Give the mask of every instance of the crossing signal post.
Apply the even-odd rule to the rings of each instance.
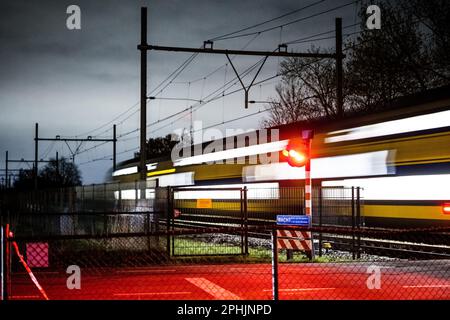
[[[302,130],[301,138],[297,138],[291,139],[289,143],[286,148],[282,151],[282,155],[286,158],[290,166],[295,167],[305,167],[305,190],[304,201],[305,215],[309,217],[309,223],[311,227],[312,223],[312,194],[311,171],[311,148],[312,140],[314,135],[313,130]],[[311,234],[311,259],[315,258],[314,257],[314,247],[312,233]]]

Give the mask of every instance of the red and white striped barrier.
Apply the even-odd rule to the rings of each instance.
[[[307,153],[307,160],[305,164],[305,215],[310,217],[310,225],[312,225],[312,192],[311,169],[311,155],[312,135],[313,137],[312,131],[308,132],[310,131],[302,133],[303,137],[306,141]],[[311,259],[314,259],[313,240],[312,234],[310,233],[308,245],[309,245],[309,250],[311,254]]]
[[[305,251],[311,251],[312,249],[311,233],[306,231],[284,230],[277,230],[277,243],[279,249],[285,249]]]
[[[311,183],[311,164],[310,157],[311,139],[307,139],[306,143],[307,145],[308,154],[307,156],[307,160],[305,164],[305,213],[308,217],[312,215],[312,199],[311,192],[312,194]]]

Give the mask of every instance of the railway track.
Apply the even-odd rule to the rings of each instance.
[[[329,242],[334,250],[338,250],[358,253],[357,252],[369,254],[386,256],[396,258],[430,259],[450,259],[450,246],[436,245],[421,243],[404,242],[384,239],[373,239],[364,237],[359,240],[355,237],[355,240],[351,237],[345,237],[333,235],[322,235],[322,242]]]
[[[333,250],[348,252],[355,252],[356,256],[358,251],[362,254],[367,254],[397,258],[422,259],[450,259],[450,245],[436,244],[431,240],[425,243],[419,242],[404,241],[393,239],[394,238],[391,234],[389,239],[378,239],[367,237],[361,237],[358,241],[357,237],[338,235],[322,234],[322,244],[328,242]],[[234,219],[226,223],[208,222],[204,221],[200,222],[193,220],[180,220],[175,220],[174,227],[179,228],[197,228],[218,227],[221,225],[231,227],[229,226],[241,227],[240,220]],[[260,239],[270,239],[270,232],[262,232],[248,231],[248,237]],[[316,236],[315,246],[318,251],[318,236]],[[443,236],[448,237],[448,235]]]

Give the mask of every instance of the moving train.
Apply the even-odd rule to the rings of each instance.
[[[409,227],[450,226],[450,85],[398,99],[391,104],[370,112],[356,113],[339,120],[320,120],[294,123],[277,127],[238,134],[181,149],[183,156],[152,159],[147,162],[147,179],[156,186],[193,186],[206,189],[204,193],[186,194],[186,198],[236,198],[225,192],[207,190],[211,188],[248,187],[250,198],[271,199],[278,198],[285,187],[304,187],[305,168],[292,167],[279,156],[291,139],[297,138],[305,128],[314,130],[311,152],[311,174],[313,187],[362,187],[361,195],[363,199],[361,213],[366,226],[389,227]],[[111,178],[116,181],[131,182],[139,179],[138,159],[131,159],[120,164]],[[254,208],[256,216],[258,210]]]

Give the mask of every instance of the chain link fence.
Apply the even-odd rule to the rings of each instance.
[[[294,215],[303,213],[302,188],[256,189],[155,188],[151,186],[131,183],[104,185],[36,194],[14,195],[2,200],[2,227],[8,226],[9,230],[3,229],[2,255],[7,276],[4,283],[4,291],[9,299],[200,299],[258,299],[450,299],[450,228],[432,229],[376,229],[364,227],[359,189],[330,188],[316,189],[313,195],[313,226],[301,228],[275,225],[276,214]],[[311,251],[286,249],[280,245],[276,230],[312,233]],[[295,237],[290,239],[294,244],[305,240]]]
[[[211,256],[187,255],[172,256],[167,254],[165,233],[148,236],[141,233],[120,234],[104,236],[80,236],[13,237],[9,239],[11,258],[8,295],[10,299],[40,299],[44,297],[20,261],[17,254],[21,254],[48,298],[55,299],[258,299],[366,299],[450,299],[450,268],[449,251],[437,248],[433,250],[422,248],[422,252],[405,248],[398,254],[399,249],[388,246],[390,236],[399,230],[383,231],[363,230],[360,234],[365,243],[385,242],[381,245],[371,244],[371,251],[361,247],[360,258],[353,259],[351,252],[332,246],[319,254],[311,261],[303,251],[295,251],[292,260],[288,261],[283,254],[285,249],[278,248],[277,273],[273,272],[274,247],[270,244],[250,243],[248,255]],[[440,230],[422,230],[402,233],[402,237],[413,243],[420,244],[425,236],[448,237],[449,228]],[[318,228],[308,229],[316,234],[325,233],[343,237],[352,233],[351,228]],[[240,228],[233,227],[223,228],[196,230],[197,234],[205,237],[205,243],[211,240],[205,235],[239,232]],[[251,232],[273,232],[274,228],[248,227]],[[187,237],[195,235],[193,231],[179,230],[172,235]],[[277,279],[276,288],[272,283],[275,275]],[[237,243],[235,247],[238,252],[241,248]],[[13,250],[15,243],[19,251]]]

